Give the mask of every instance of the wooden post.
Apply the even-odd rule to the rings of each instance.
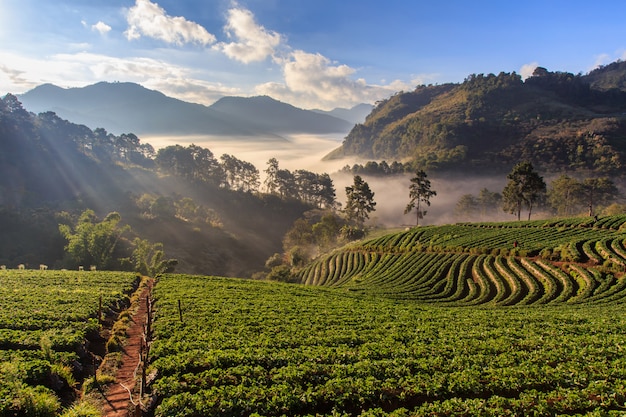
[[[100,295],[99,300],[98,318],[98,320],[99,324],[102,324],[102,295]]]
[[[183,317],[181,305],[181,301],[179,299],[178,301],[178,305],[179,317],[182,324],[183,321]]]

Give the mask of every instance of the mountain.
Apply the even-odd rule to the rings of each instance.
[[[51,84],[44,84],[19,96],[19,100],[26,109],[35,113],[53,110],[59,117],[93,128],[103,127],[116,134],[131,132],[139,135],[154,134],[191,134],[237,136],[275,136],[283,134],[308,133],[312,134],[347,133],[354,124],[340,118],[300,109],[268,97],[256,97],[248,98],[226,97],[209,106],[186,102],[169,97],[157,91],[147,89],[135,83],[113,83],[101,82],[86,87],[65,89]]]
[[[414,91],[399,93],[377,104],[364,123],[355,125],[345,139],[341,147],[332,152],[327,158],[351,156],[374,159],[402,160],[412,166],[430,170],[507,171],[518,161],[527,159],[546,172],[585,170],[608,174],[621,173],[626,163],[626,65],[618,62],[584,76],[538,68],[532,76],[525,80],[515,73],[469,75],[464,82],[417,87]]]
[[[356,124],[363,123],[368,115],[372,112],[373,106],[364,102],[349,109],[343,108],[336,108],[330,111],[327,111],[315,109],[313,111],[321,114],[325,114],[339,118],[350,122],[354,125]]]
[[[329,114],[320,114],[314,111],[304,110],[276,100],[268,96],[246,97],[223,97],[208,108],[223,115],[224,119],[231,120],[235,123],[243,123],[260,131],[269,131],[277,133],[318,133],[323,134],[327,133],[348,132],[353,125],[348,121]]]

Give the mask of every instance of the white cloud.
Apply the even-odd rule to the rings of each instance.
[[[408,88],[406,84],[396,81],[386,86],[368,85],[364,79],[351,79],[357,71],[349,66],[333,63],[327,58],[319,54],[313,54],[302,51],[295,51],[283,62],[284,84],[274,82],[261,84],[256,87],[256,93],[261,94],[266,94],[278,99],[306,108],[312,108],[331,109],[338,106],[349,107],[359,103],[366,102],[372,103],[377,100],[387,97],[400,89]]]
[[[140,83],[147,88],[158,90],[169,96],[196,103],[209,104],[226,95],[242,95],[242,90],[217,83],[213,83],[198,79],[190,69],[170,64],[164,61],[148,58],[119,58],[84,52],[73,54],[58,54],[47,57],[46,61],[0,52],[0,62],[10,62],[10,65],[0,65],[0,91],[18,94],[29,90],[43,83],[52,83],[65,88],[72,87],[80,87],[102,81],[120,81]]]
[[[139,39],[142,35],[167,42],[172,44],[181,45],[187,43],[196,43],[202,45],[207,45],[215,42],[215,36],[207,31],[204,27],[194,22],[186,20],[184,17],[174,17],[167,15],[164,9],[160,7],[157,3],[153,3],[148,0],[136,0],[135,6],[131,7],[128,11],[127,15],[128,29],[124,32],[128,40]]]
[[[534,71],[539,65],[536,61],[531,63],[525,64],[520,68],[519,72],[521,76],[524,80],[532,76],[532,75]]]
[[[101,21],[98,21],[97,23],[91,26],[91,29],[98,32],[102,35],[106,35],[112,28],[108,25]]]
[[[233,8],[228,11],[227,22],[224,28],[228,37],[235,40],[232,42],[221,42],[214,47],[220,50],[230,58],[245,63],[257,62],[265,60],[268,56],[272,56],[275,52],[277,47],[281,44],[281,37],[278,33],[266,30],[263,26],[258,25],[255,21],[253,14],[249,10],[238,8]]]

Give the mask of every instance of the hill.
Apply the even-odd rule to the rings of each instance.
[[[623,88],[626,77],[623,63],[617,63],[592,72],[585,76],[537,69],[533,76],[523,81],[519,75],[511,73],[469,75],[463,83],[425,86],[419,86],[414,91],[398,93],[377,105],[364,123],[356,125],[345,139],[341,147],[330,154],[328,158],[355,156],[376,159],[401,160],[422,168],[432,170],[505,171],[520,160],[528,159],[542,171],[586,170],[607,173],[619,173],[626,163],[626,93]]]
[[[173,146],[167,160],[174,165],[162,170],[165,158],[133,134],[114,135],[103,129],[92,130],[85,126],[71,123],[50,112],[35,115],[25,110],[15,96],[8,95],[0,100],[0,224],[3,238],[0,242],[0,264],[14,267],[21,263],[31,267],[44,263],[53,268],[70,267],[64,255],[65,240],[59,232],[60,213],[65,212],[74,219],[84,210],[91,208],[100,219],[115,211],[121,215],[123,224],[131,226],[133,234],[124,235],[124,244],[130,245],[135,237],[162,243],[167,255],[179,261],[178,270],[190,273],[213,273],[219,275],[246,276],[263,268],[266,258],[282,249],[282,237],[294,221],[312,206],[295,198],[284,199],[277,196],[243,191],[240,186],[227,181],[219,161],[208,150],[197,147]],[[215,182],[191,174],[206,167],[195,167],[202,162],[216,168]],[[253,174],[255,168],[233,159],[236,166],[242,165]]]
[[[606,216],[596,221],[590,217],[542,221],[495,223],[478,223],[420,227],[363,241],[336,251],[313,262],[298,273],[297,281],[304,284],[343,288],[353,293],[374,295],[448,305],[499,305],[570,304],[622,300],[626,293],[626,279],[623,274],[626,263],[626,232],[624,228],[626,216]]]
[[[209,106],[186,102],[166,96],[158,91],[150,90],[133,83],[113,83],[101,82],[86,87],[65,89],[49,84],[41,85],[19,96],[24,107],[33,113],[53,111],[60,117],[78,124],[83,124],[93,129],[100,127],[118,134],[132,132],[139,135],[156,134],[247,136],[276,136],[282,134],[307,133],[314,134],[347,133],[354,124],[336,117],[297,108],[268,97],[255,97],[249,98],[227,97]]]

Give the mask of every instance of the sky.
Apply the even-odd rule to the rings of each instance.
[[[102,81],[135,82],[181,100],[209,105],[224,96],[245,96],[266,95],[305,109],[348,108],[360,103],[373,103],[401,91],[410,91],[418,85],[461,82],[470,74],[516,72],[526,78],[538,65],[553,71],[586,73],[600,65],[626,58],[626,0],[529,0],[518,2],[501,0],[170,0],[0,0],[0,95],[23,93],[41,84],[50,83],[66,88],[80,87]]]

